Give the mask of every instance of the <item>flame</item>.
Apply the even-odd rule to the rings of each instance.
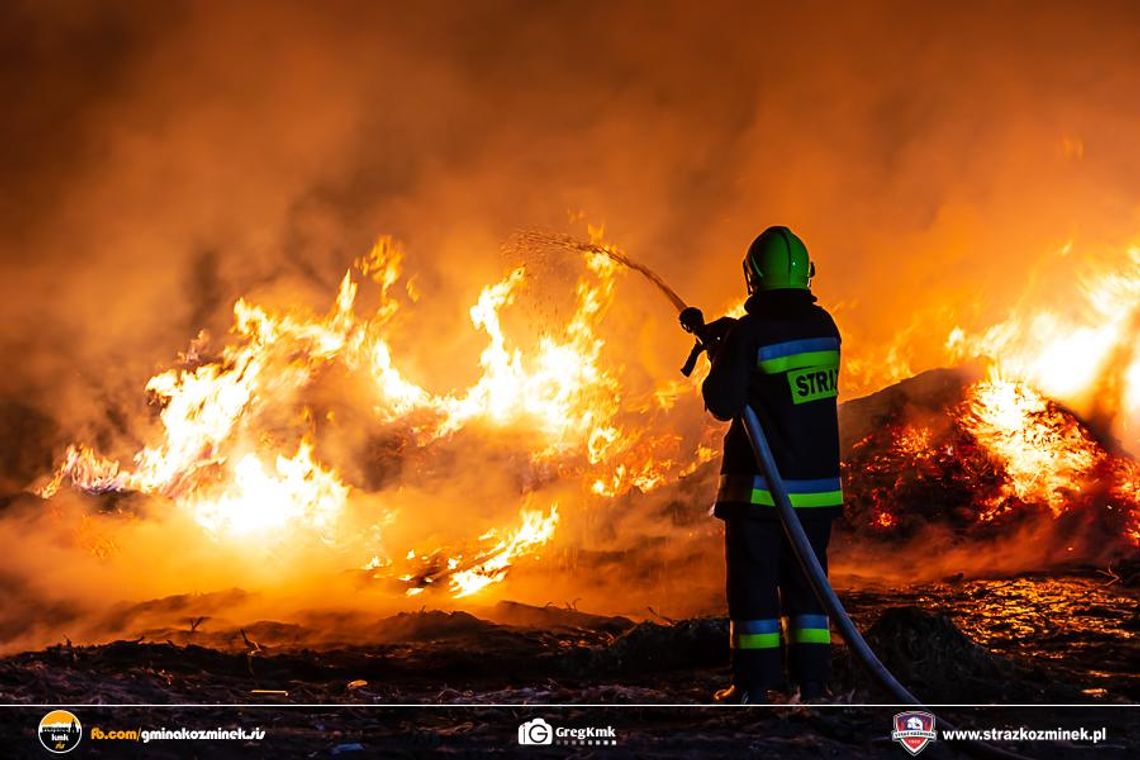
[[[508,350],[498,312],[510,302],[525,276],[525,269],[515,269],[503,281],[484,289],[476,305],[469,311],[473,325],[486,333],[490,341],[479,360],[484,372],[480,379],[461,396],[425,399],[443,419],[435,434],[445,436],[477,418],[500,426],[512,423],[527,422],[545,435],[552,450],[587,439],[595,428],[599,417],[608,417],[616,411],[616,404],[606,399],[616,399],[617,385],[613,377],[599,368],[598,359],[605,342],[595,336],[593,326],[613,296],[615,264],[604,256],[590,255],[587,263],[601,284],[579,283],[577,287],[578,305],[561,341],[547,335],[541,339],[535,356],[527,363],[520,350]]]
[[[234,469],[234,476],[220,494],[195,495],[190,504],[198,522],[210,531],[239,537],[278,531],[292,524],[301,524],[328,538],[347,499],[349,489],[331,472],[314,462],[312,443],[304,440],[293,457],[277,456],[274,469],[268,470],[256,455],[248,454],[239,459]]]
[[[1007,476],[1002,488],[990,498],[990,510],[980,515],[983,520],[991,519],[1008,507],[1011,499],[1043,503],[1058,517],[1077,503],[1074,498],[1095,476],[1095,470],[1106,454],[1102,448],[1038,392],[1027,384],[997,377],[993,377],[972,387],[969,393],[966,426],[1001,464]]]
[[[1123,412],[1134,418],[1140,414],[1140,354],[1137,337],[1140,326],[1140,247],[1131,247],[1124,263],[1080,282],[1077,295],[1054,306],[1019,309],[1007,319],[972,336],[959,326],[950,331],[945,346],[954,358],[983,357],[995,363],[1003,376],[1028,382],[1048,396],[1076,404],[1087,403],[1109,413]],[[1112,387],[1106,386],[1105,381],[1115,376],[1121,380]]]
[[[484,286],[467,314],[480,347],[476,378],[466,387],[430,389],[401,365],[390,341],[403,309],[419,300],[419,290],[402,276],[403,250],[385,237],[345,272],[326,313],[272,309],[241,298],[234,304],[231,334],[223,347],[212,353],[208,335],[199,335],[175,365],[153,376],[144,387],[157,412],[156,425],[129,459],[114,459],[80,442],[68,447],[53,475],[37,489],[48,499],[68,483],[88,493],[138,492],[168,499],[214,540],[250,538],[285,541],[309,534],[330,545],[341,546],[358,485],[325,458],[308,391],[333,371],[355,378],[367,397],[360,412],[376,424],[411,431],[410,447],[420,451],[463,435],[523,437],[522,457],[531,467],[517,493],[519,521],[513,528],[493,527],[478,537],[417,552],[382,545],[381,529],[405,515],[384,503],[388,494],[380,490],[360,557],[372,577],[399,578],[408,596],[422,593],[429,584],[464,598],[502,582],[516,562],[550,544],[563,518],[556,505],[545,511],[528,507],[545,482],[558,479],[581,487],[575,507],[584,509],[635,490],[648,492],[693,474],[718,455],[718,428],[708,423],[681,429],[672,417],[703,378],[662,381],[632,392],[621,363],[609,356],[599,326],[612,305],[619,267],[593,231],[601,252],[584,253],[585,271],[575,286],[571,317],[524,344],[509,332],[504,316],[532,285],[525,265]],[[952,356],[1000,356],[999,373],[967,390],[964,404],[953,411],[955,434],[925,426],[888,426],[874,435],[891,437],[882,460],[865,462],[870,528],[882,533],[902,529],[910,520],[891,499],[916,474],[935,482],[944,465],[979,450],[1000,476],[992,489],[976,472],[959,472],[980,495],[970,507],[979,523],[996,523],[1030,504],[1057,517],[1095,503],[1124,513],[1128,539],[1140,545],[1140,476],[1133,461],[1109,454],[1090,431],[1075,422],[1045,396],[1096,394],[1134,411],[1140,407],[1140,358],[1133,349],[1140,316],[1140,250],[1131,251],[1132,266],[1087,283],[1085,309],[1025,311],[974,336],[957,327],[946,342]],[[907,353],[895,346],[884,365],[892,375],[910,374]],[[367,313],[357,303],[366,286],[376,305]],[[728,304],[739,314],[744,301]],[[875,448],[857,443],[856,453]]]
[[[471,325],[486,341],[478,360],[479,376],[470,386],[435,393],[409,377],[397,364],[388,338],[401,308],[402,249],[390,238],[382,238],[344,274],[329,310],[322,315],[295,310],[276,311],[241,298],[234,304],[231,337],[216,355],[210,353],[208,336],[199,335],[177,365],[152,377],[145,388],[158,413],[158,431],[126,463],[103,455],[80,443],[69,446],[53,476],[37,490],[48,499],[67,483],[88,493],[137,492],[169,498],[215,540],[255,536],[285,540],[306,532],[334,545],[354,491],[335,466],[319,458],[313,411],[306,403],[306,390],[334,366],[361,379],[372,395],[372,415],[377,422],[398,424],[414,432],[416,446],[422,449],[476,425],[481,431],[525,431],[534,444],[528,458],[536,465],[553,464],[561,477],[581,479],[584,497],[611,498],[636,488],[646,492],[689,472],[716,455],[703,434],[697,441],[674,433],[653,434],[645,415],[665,414],[691,384],[674,383],[641,396],[624,397],[618,369],[606,369],[601,360],[606,344],[596,329],[613,300],[618,265],[607,254],[586,254],[586,272],[574,289],[576,304],[569,321],[541,335],[529,350],[514,342],[501,319],[527,285],[527,269],[519,266],[483,289],[469,312]],[[442,546],[425,554],[434,561],[454,553],[446,572],[452,594],[465,597],[503,580],[513,562],[550,541],[560,520],[556,507],[547,513],[523,509],[520,526],[507,534],[494,529],[479,540],[496,543],[478,550],[472,563]],[[358,293],[370,281],[378,304],[370,314],[358,313]],[[371,549],[370,569],[380,573],[394,567],[390,553]],[[418,296],[410,281],[403,288],[413,304]]]
[[[902,412],[878,425],[858,442],[843,465],[853,512],[874,535],[914,530],[933,520],[944,521],[962,531],[1009,525],[1027,517],[1057,520],[1070,515],[1080,515],[1082,524],[1103,526],[1132,546],[1140,546],[1140,478],[1135,460],[1110,450],[1080,418],[1024,381],[1007,378],[995,370],[987,378],[963,386],[961,401],[936,412]],[[1071,521],[1064,530],[1076,530]]]
[[[484,554],[474,566],[453,572],[450,576],[450,586],[456,598],[466,597],[476,593],[491,584],[501,582],[511,566],[511,560],[519,555],[532,553],[534,549],[545,545],[553,536],[559,520],[557,505],[553,505],[545,516],[541,511],[525,511],[521,513],[522,525]],[[457,562],[450,569],[459,566]]]
[[[503,580],[517,559],[522,556],[537,558],[535,551],[553,539],[560,518],[557,505],[553,503],[547,512],[525,508],[519,511],[520,524],[504,538],[499,539],[500,529],[490,528],[476,539],[482,545],[473,552],[474,559],[468,559],[463,552],[450,553],[441,547],[419,555],[413,548],[404,556],[403,570],[398,580],[407,586],[405,596],[417,596],[429,587],[447,585],[455,598],[467,597]],[[383,562],[375,555],[362,569],[372,571],[373,578],[387,578],[392,576],[391,562]]]
[[[982,521],[992,520],[1022,503],[1044,504],[1056,518],[1077,508],[1086,508],[1103,491],[1107,490],[1106,509],[1120,509],[1126,512],[1124,535],[1133,545],[1140,545],[1140,494],[1135,461],[1110,454],[1088,430],[1026,383],[995,376],[971,387],[966,403],[965,426],[1000,465],[1006,476],[999,489],[985,500],[986,509],[979,516]]]

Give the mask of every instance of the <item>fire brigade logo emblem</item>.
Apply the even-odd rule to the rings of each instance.
[[[900,743],[912,756],[916,755],[924,749],[928,743],[936,740],[935,725],[935,716],[931,713],[920,711],[908,711],[896,714],[893,719],[894,730],[891,735],[892,740]]]
[[[50,752],[57,754],[67,753],[74,749],[79,743],[82,737],[82,726],[74,714],[65,710],[55,710],[46,714],[39,724],[38,733],[41,744]]]

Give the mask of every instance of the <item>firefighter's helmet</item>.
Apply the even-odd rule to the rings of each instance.
[[[815,267],[802,240],[784,226],[772,226],[759,235],[750,246],[743,262],[743,267],[749,294],[761,290],[795,289],[810,290],[810,282],[815,273]]]

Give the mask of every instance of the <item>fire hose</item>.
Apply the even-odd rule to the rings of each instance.
[[[830,617],[834,620],[845,642],[872,677],[901,704],[923,708],[922,703],[894,677],[870,647],[854,624],[831,585],[815,553],[795,511],[756,412],[746,403],[741,417],[759,466],[766,478],[778,515],[796,558],[817,597]],[[706,330],[700,310],[689,308],[682,311],[682,326],[696,336],[697,342],[682,372],[689,375],[699,354],[715,347],[725,332],[723,320],[713,331]],[[963,742],[965,749],[975,756],[1008,760],[1029,760],[1024,756],[978,741]],[[944,730],[956,730],[952,724],[939,717]]]
[[[853,623],[831,585],[807,537],[791,503],[786,486],[780,475],[773,455],[755,411],[746,403],[742,418],[758,463],[765,475],[781,522],[797,560],[817,597],[830,617],[835,622],[847,644],[872,677],[903,705],[923,707],[922,703],[901,684],[880,661]],[[607,256],[616,262],[638,272],[655,285],[678,311],[681,327],[695,336],[695,343],[681,371],[686,377],[691,375],[701,354],[708,354],[710,358],[736,320],[726,317],[706,324],[701,310],[690,306],[656,273],[610,247],[581,243],[571,239],[555,238],[554,241],[573,249]],[[1024,756],[978,741],[962,741],[965,749],[975,756],[1008,760],[1030,760]],[[939,718],[945,730],[956,730],[953,725]]]
[[[869,646],[849,616],[831,585],[792,506],[785,483],[780,475],[772,452],[755,411],[746,404],[741,418],[749,437],[757,462],[763,471],[784,529],[797,559],[814,592],[828,614],[835,622],[844,640],[874,679],[902,704],[923,707],[922,703],[894,677]],[[1024,756],[978,741],[969,741],[964,743],[968,751],[980,757],[1003,758],[1007,760],[1029,760]],[[954,726],[939,716],[943,730],[956,730]]]

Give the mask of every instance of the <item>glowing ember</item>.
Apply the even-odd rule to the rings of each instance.
[[[924,424],[904,424],[873,432],[855,447],[854,457],[860,464],[847,470],[867,488],[855,500],[871,504],[865,515],[870,525],[884,531],[908,524],[907,516],[897,513],[897,502],[921,498],[942,503],[960,521],[996,522],[1042,508],[1055,519],[1081,511],[1109,512],[1132,544],[1140,546],[1140,501],[1135,497],[1135,462],[1104,443],[1112,433],[1124,434],[1126,447],[1135,447],[1134,426],[1140,419],[1140,248],[1131,248],[1123,262],[1101,268],[1082,281],[1076,297],[1018,307],[1007,319],[974,335],[959,327],[951,330],[945,347],[955,360],[983,358],[991,365],[990,378],[965,390],[962,403],[939,419],[937,433]],[[1051,399],[1058,399],[1081,411],[1089,425]]]
[[[996,378],[979,383],[970,389],[964,421],[966,427],[1003,468],[1006,478],[1000,490],[988,498],[990,509],[980,516],[988,521],[1009,507],[1013,500],[1046,504],[1056,517],[1077,504],[1080,492],[1098,477],[1096,469],[1106,455],[1104,450],[1068,416],[1026,384]]]
[[[854,446],[844,462],[845,490],[850,496],[850,516],[876,536],[915,532],[932,523],[948,524],[961,532],[1001,528],[1025,519],[1044,517],[1053,521],[1075,515],[1085,524],[1139,546],[1140,503],[1135,460],[1112,452],[1072,413],[1024,383],[995,376],[962,386],[959,396],[937,410],[904,408],[878,423]]]

